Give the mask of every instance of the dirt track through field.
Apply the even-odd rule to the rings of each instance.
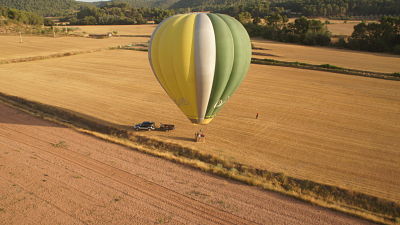
[[[36,118],[0,104],[0,224],[185,224],[370,224],[367,222],[346,216],[273,193],[219,178],[172,163],[162,159],[156,158],[113,144],[102,141]]]

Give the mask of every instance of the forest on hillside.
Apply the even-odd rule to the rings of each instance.
[[[154,21],[157,23],[170,16],[175,14],[175,11],[166,9],[154,8],[139,8],[133,7],[128,4],[124,2],[108,2],[100,5],[98,7],[94,6],[81,6],[78,12],[70,15],[62,19],[62,21],[66,21],[73,25],[116,25],[139,24],[144,24],[148,21]]]
[[[232,15],[236,15],[242,12],[250,12],[254,16],[262,16],[276,8],[280,8],[290,17],[306,16],[311,17],[340,17],[344,18],[349,17],[365,17],[391,15],[391,16],[400,15],[400,4],[399,0],[269,0],[180,0],[170,7],[174,9],[185,8],[189,8],[194,11],[209,11],[225,13]]]
[[[113,3],[127,3],[130,7],[139,8],[148,8],[171,9],[177,11],[209,11],[222,13],[236,16],[241,12],[247,12],[251,13],[253,17],[264,17],[279,7],[289,17],[298,17],[302,16],[313,17],[348,18],[379,18],[383,16],[400,16],[400,0],[112,0]],[[45,16],[60,16],[70,14],[76,12],[81,6],[103,6],[105,2],[87,3],[80,2],[73,0],[0,0],[0,6],[33,12]]]
[[[257,37],[262,37],[271,40],[309,45],[329,46],[359,50],[379,52],[388,52],[400,54],[400,17],[395,17],[385,16],[376,22],[369,22],[371,23],[362,22],[354,26],[354,30],[351,36],[347,38],[341,37],[338,42],[332,42],[331,34],[328,30],[325,23],[318,20],[308,19],[304,17],[297,18],[294,22],[289,22],[288,17],[277,12],[265,17],[265,23],[252,19],[250,13],[241,13],[238,18],[244,25],[250,36]]]
[[[0,6],[0,26],[5,25],[7,25],[11,23],[18,23],[30,25],[43,25],[44,21],[43,17],[31,12],[24,11],[5,7]]]
[[[22,10],[32,12],[44,16],[55,16],[66,15],[73,12],[78,9],[79,5],[75,0],[0,0],[0,6]]]

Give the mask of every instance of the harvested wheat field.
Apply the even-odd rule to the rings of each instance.
[[[351,36],[354,30],[354,26],[358,24],[359,23],[343,23],[343,20],[342,23],[335,23],[327,24],[328,31],[329,30],[332,34],[333,35],[340,35]]]
[[[79,37],[59,37],[55,38],[32,36],[22,36],[23,43],[20,43],[20,36],[0,36],[0,61],[5,60],[41,56],[45,56],[57,53],[73,52],[78,51],[85,51],[101,49],[129,44],[133,42],[143,42],[148,40],[148,38],[134,37],[117,37],[102,39],[98,39]]]
[[[146,24],[142,25],[97,25],[75,26],[69,26],[67,27],[74,28],[79,28],[74,32],[85,32],[91,34],[103,34],[108,33],[117,32],[117,35],[151,35],[153,31],[157,25],[149,24]]]
[[[268,54],[268,56],[254,56],[258,58],[269,58],[282,61],[301,62],[320,65],[323,64],[329,64],[341,67],[376,72],[384,72],[389,73],[400,72],[400,56],[388,54],[355,51],[330,48],[305,46],[257,39],[253,39],[252,41],[256,47],[261,47],[268,50],[255,50],[255,52],[260,52]]]
[[[354,26],[362,22],[361,20],[333,20],[326,18],[311,18],[313,19],[320,20],[323,24],[327,21],[329,22],[327,25],[328,30],[334,35],[343,35],[350,36],[354,30]],[[289,18],[289,22],[294,22],[296,18]],[[374,22],[378,22],[373,20],[368,20],[367,23]]]
[[[157,224],[308,224],[371,224],[371,223],[276,194],[193,170],[162,159],[149,156],[114,144],[108,143],[34,117],[0,104],[0,224]]]
[[[109,50],[100,52],[53,59],[0,66],[0,92],[64,108],[103,120],[124,126],[130,126],[141,121],[151,121],[176,124],[177,129],[171,133],[154,132],[142,133],[156,138],[190,147],[230,160],[296,177],[333,185],[400,202],[400,180],[396,177],[400,172],[399,162],[400,126],[400,82],[291,68],[257,65],[252,65],[248,76],[237,92],[210,125],[204,127],[207,139],[206,143],[194,143],[192,137],[200,127],[192,125],[166,95],[153,76],[147,61],[147,53],[127,50]],[[257,121],[254,117],[257,112],[261,115]]]
[[[360,23],[364,21],[358,20],[328,20],[330,22],[327,25],[328,30],[334,35],[340,35],[351,36],[354,30],[354,26],[358,25]],[[378,23],[378,21],[374,20],[367,20],[363,22],[370,23]],[[327,20],[323,20],[322,20],[323,22]]]

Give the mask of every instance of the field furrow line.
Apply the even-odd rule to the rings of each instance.
[[[61,150],[51,151],[40,149],[63,159],[79,166],[95,172],[105,177],[130,187],[151,197],[181,210],[189,212],[194,215],[215,222],[215,224],[255,224],[255,223],[244,219],[228,212],[223,211],[215,207],[198,201],[166,188],[153,182],[149,181],[120,169],[96,160],[90,159],[87,157],[78,153],[68,151],[68,155]],[[30,135],[13,130],[13,132],[18,133],[40,142],[45,143],[50,145],[51,143],[34,137]],[[19,140],[14,140],[28,145],[30,144]],[[112,177],[106,174],[113,174]],[[136,184],[134,186],[130,184]]]
[[[88,223],[67,212],[56,205],[38,195],[37,195],[29,190],[29,188],[25,185],[12,181],[5,177],[1,176],[0,177],[1,179],[11,184],[16,184],[19,188],[23,189],[26,193],[28,193],[32,195],[36,198],[42,201],[51,206],[60,212],[78,221],[82,224],[83,224],[87,225]]]

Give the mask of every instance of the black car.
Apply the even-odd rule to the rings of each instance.
[[[151,130],[155,130],[155,123],[153,122],[146,121],[139,124],[136,124],[133,128],[138,131],[141,130],[146,130],[150,131]]]
[[[171,124],[161,124],[159,128],[157,129],[160,131],[170,131],[175,129],[175,125]]]

